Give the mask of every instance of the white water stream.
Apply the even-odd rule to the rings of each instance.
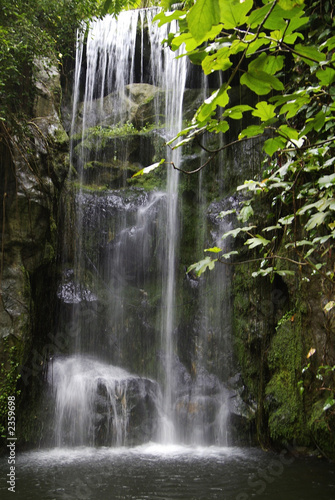
[[[77,196],[77,244],[74,267],[82,288],[72,312],[72,320],[78,333],[69,356],[57,359],[52,366],[52,382],[56,397],[55,436],[57,445],[127,445],[153,439],[165,444],[175,443],[182,439],[186,442],[206,444],[209,434],[216,443],[226,444],[227,394],[219,382],[204,369],[201,355],[196,365],[198,375],[193,388],[191,378],[177,356],[176,333],[177,327],[176,302],[177,288],[176,275],[179,261],[180,225],[179,173],[172,165],[180,166],[182,149],[172,150],[167,147],[165,153],[167,176],[165,191],[142,195],[133,202],[119,190],[106,195],[88,194],[81,186]],[[82,138],[75,152],[79,179],[92,158],[88,156],[86,140],[88,131],[98,123],[107,127],[127,125],[131,115],[132,105],[129,92],[130,86],[148,82],[161,92],[156,97],[156,127],[167,142],[182,128],[184,94],[188,69],[188,59],[162,46],[162,41],[177,27],[174,22],[159,29],[153,19],[158,9],[145,9],[120,13],[117,19],[110,16],[92,23],[85,46],[82,39],[78,41],[73,98],[72,137]],[[149,274],[154,276],[160,290],[155,314],[156,328],[160,333],[157,376],[162,390],[151,379],[129,374],[129,360],[125,359],[124,347],[127,342],[136,345],[128,325],[133,323],[128,314],[139,314],[135,306],[129,303],[129,296],[142,295],[145,304]],[[93,270],[105,284],[110,303],[107,324],[102,322],[96,305],[98,293],[88,291],[86,284]],[[97,240],[95,250],[92,233],[98,226],[107,233],[103,245]],[[107,330],[105,337],[109,343],[105,350],[99,345],[102,329]],[[160,122],[162,92],[165,97],[164,128]],[[128,370],[110,365],[109,351],[113,353],[113,360]],[[80,296],[89,307],[83,311],[78,307]],[[212,326],[203,321],[202,325],[205,337]],[[144,332],[140,343],[151,343],[145,339],[149,332]],[[87,240],[94,257],[87,255]],[[144,354],[134,349],[134,358]],[[185,388],[180,385],[180,377],[184,377]],[[103,228],[107,220],[108,230]]]

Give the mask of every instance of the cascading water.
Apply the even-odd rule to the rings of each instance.
[[[81,181],[75,197],[76,218],[72,230],[76,243],[72,251],[67,249],[64,278],[59,290],[60,308],[59,329],[67,333],[67,346],[61,356],[55,359],[49,371],[56,399],[55,440],[58,445],[131,445],[148,441],[226,444],[227,393],[219,378],[224,369],[212,366],[221,362],[221,358],[216,361],[204,352],[214,350],[208,338],[216,336],[217,348],[221,348],[221,322],[229,323],[222,313],[222,274],[208,285],[217,298],[207,301],[208,287],[197,280],[187,279],[180,265],[182,240],[187,221],[183,215],[183,201],[179,196],[179,175],[172,165],[179,166],[183,160],[181,149],[172,151],[163,144],[182,128],[184,97],[189,68],[186,57],[179,58],[161,43],[176,26],[170,24],[160,30],[153,21],[156,9],[122,12],[117,20],[109,16],[92,24],[85,44],[79,39],[74,82],[71,159]],[[150,192],[128,182],[132,173],[163,157],[167,160],[167,172],[161,174],[160,188]],[[180,298],[180,287],[186,287],[187,298]],[[201,206],[205,207],[206,195],[200,195]],[[205,241],[206,223],[201,238]]]
[[[173,388],[175,384],[173,379],[174,375],[173,360],[174,353],[173,336],[175,325],[175,302],[177,249],[179,244],[178,211],[178,184],[179,174],[177,170],[169,167],[167,181],[167,199],[166,228],[164,246],[166,250],[165,262],[162,266],[162,293],[163,299],[161,329],[162,345],[164,352],[165,373],[164,388],[164,405],[165,423],[161,430],[161,441],[170,442],[175,439],[172,414]],[[184,57],[176,59],[180,51],[175,54],[168,49],[163,52],[164,59],[162,64],[161,36],[167,39],[168,31],[161,33],[150,24],[149,31],[152,50],[153,71],[155,84],[165,90],[165,132],[167,140],[172,139],[182,127],[183,94],[185,89],[187,70],[187,59]],[[181,163],[181,149],[167,150],[167,162],[177,166]],[[176,24],[172,24],[168,29],[174,33],[177,29]]]
[[[102,363],[93,358],[76,356],[71,356],[64,359],[60,358],[55,361],[52,368],[53,383],[57,389],[56,398],[56,442],[57,446],[92,445],[111,445],[120,446],[126,444],[131,444],[137,433],[149,440],[153,432],[152,426],[154,421],[147,408],[151,405],[154,409],[158,391],[157,384],[151,381],[132,376],[125,370]],[[142,421],[138,422],[133,409],[141,405]],[[131,425],[132,433],[130,438],[128,430]],[[146,399],[146,408],[143,404]]]

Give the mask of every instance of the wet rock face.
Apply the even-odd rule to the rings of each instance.
[[[106,126],[115,125],[120,122],[124,123],[127,121],[131,122],[138,129],[146,125],[155,123],[159,115],[163,113],[165,101],[165,92],[156,86],[145,83],[134,83],[126,86],[123,95],[113,92],[102,98],[96,99],[86,111],[85,120],[85,127],[93,127],[97,125]],[[83,112],[82,105],[79,110],[79,121],[78,126],[80,131],[81,124],[80,121]]]
[[[62,126],[58,111],[61,92],[58,71],[49,61],[43,60],[35,63],[35,102],[33,108],[33,115],[26,124],[22,124],[26,131],[21,136],[12,134],[7,129],[6,146],[2,144],[0,154],[1,159],[0,178],[2,199],[0,219],[3,226],[1,231],[3,252],[2,259],[2,293],[0,305],[0,338],[14,335],[20,339],[24,334],[30,336],[32,290],[33,275],[43,268],[47,268],[54,260],[56,252],[56,234],[57,206],[60,190],[68,170],[68,138]]]
[[[158,387],[157,383],[148,379],[143,379],[135,378],[126,379],[119,381],[113,392],[104,380],[99,381],[96,396],[93,405],[94,410],[92,435],[93,443],[98,446],[117,445],[135,446],[149,441],[155,439],[157,433],[158,419],[157,403],[158,393]],[[65,442],[69,442],[67,438]]]

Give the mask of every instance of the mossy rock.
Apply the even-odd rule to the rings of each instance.
[[[325,399],[317,401],[313,406],[308,425],[313,441],[321,453],[328,458],[335,459],[335,414],[330,410],[324,410]]]

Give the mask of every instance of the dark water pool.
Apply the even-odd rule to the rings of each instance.
[[[15,458],[15,493],[8,491],[7,476],[9,472],[8,457],[3,457],[0,462],[0,500],[12,499],[19,500],[86,500],[147,499],[170,500],[190,500],[194,499],[213,500],[335,500],[335,465],[317,458],[299,459],[292,457],[285,451],[278,455],[253,449],[232,448],[164,446],[153,443],[135,448],[86,448],[39,450],[18,454]]]

